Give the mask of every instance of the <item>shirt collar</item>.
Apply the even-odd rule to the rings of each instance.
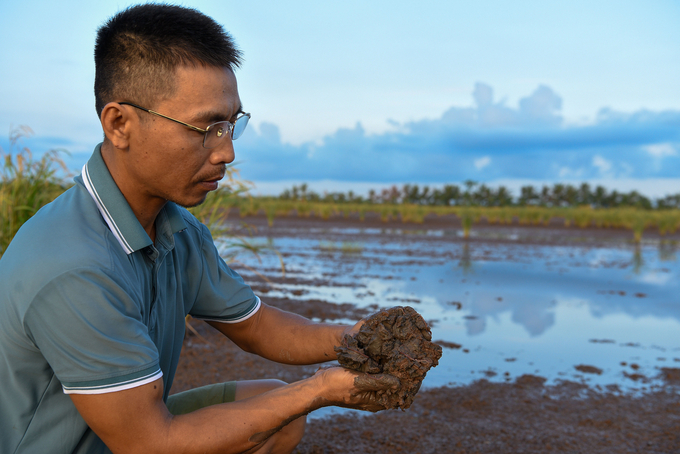
[[[95,202],[102,216],[116,239],[127,254],[137,251],[153,244],[150,238],[134,214],[131,208],[112,177],[101,155],[101,143],[95,149],[93,154],[87,163],[83,166],[82,174],[74,180],[83,184]],[[172,202],[167,202],[163,208],[170,230],[173,234],[185,230],[187,226],[177,206]],[[157,220],[161,220],[164,216],[160,216]]]

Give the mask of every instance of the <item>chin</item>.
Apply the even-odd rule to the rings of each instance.
[[[202,194],[201,196],[193,197],[189,197],[189,196],[181,198],[173,198],[167,199],[174,203],[185,208],[190,208],[198,206],[202,204],[206,200],[207,194]]]
[[[175,202],[176,204],[181,206],[185,208],[190,208],[195,207],[200,205],[205,201],[206,197],[204,197],[201,199],[196,201],[188,202]]]

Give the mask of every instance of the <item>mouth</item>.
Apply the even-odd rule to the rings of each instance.
[[[219,175],[205,179],[201,180],[199,184],[206,189],[210,191],[216,190],[218,186],[219,181],[223,179],[225,175],[221,172]]]

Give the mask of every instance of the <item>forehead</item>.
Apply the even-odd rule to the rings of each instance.
[[[229,119],[239,111],[241,107],[236,78],[232,70],[227,68],[196,66],[181,66],[176,69],[175,76],[175,89],[172,95],[161,103],[165,108],[183,112],[185,116],[195,117],[207,113],[219,116],[218,120],[224,120]]]

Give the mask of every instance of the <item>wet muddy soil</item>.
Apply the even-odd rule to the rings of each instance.
[[[346,368],[370,374],[388,374],[399,379],[400,385],[397,391],[378,391],[377,402],[388,409],[406,409],[410,407],[429,369],[436,366],[442,354],[442,347],[431,342],[432,337],[430,329],[425,321],[413,308],[399,306],[383,310],[367,318],[359,331],[352,336],[345,335],[340,346],[335,348],[340,365]]]
[[[680,395],[672,392],[656,392],[638,398],[589,392],[581,385],[570,382],[555,386],[544,386],[542,378],[525,374],[509,385],[481,380],[465,387],[441,388],[421,391],[410,409],[404,412],[392,410],[363,417],[342,415],[310,422],[303,440],[296,452],[301,454],[334,453],[479,453],[509,454],[524,453],[582,453],[586,454],[613,453],[680,453]]]

